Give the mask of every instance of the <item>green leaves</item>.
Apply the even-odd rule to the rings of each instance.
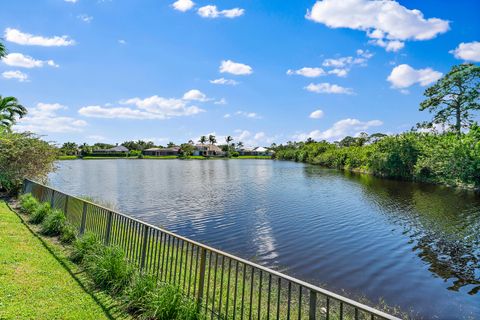
[[[9,128],[16,123],[16,117],[21,118],[27,114],[27,110],[24,106],[20,105],[15,97],[2,97],[0,94],[0,126],[4,127]]]

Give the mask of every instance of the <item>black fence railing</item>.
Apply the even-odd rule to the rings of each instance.
[[[201,311],[210,319],[368,319],[399,319],[386,313],[308,283],[197,242],[107,208],[62,192],[30,180],[25,180],[23,192],[31,194],[40,201],[50,203],[52,207],[63,211],[68,221],[75,226],[80,234],[91,232],[95,234],[107,245],[117,245],[125,251],[129,260],[142,270],[156,276],[158,280],[176,285],[181,288],[184,294],[196,300]]]

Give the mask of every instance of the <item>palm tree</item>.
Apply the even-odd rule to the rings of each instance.
[[[24,106],[20,105],[15,97],[5,97],[3,98],[0,94],[0,127],[4,127],[9,128],[16,123],[16,117],[21,118],[27,114],[27,110]]]
[[[244,145],[243,142],[239,141],[237,144],[237,148],[240,149],[242,149]]]
[[[207,137],[203,135],[203,136],[200,137],[199,141],[202,145],[202,147],[207,140]]]
[[[215,136],[213,135],[209,135],[208,140],[210,143],[211,144],[213,145],[214,144],[217,142]]]
[[[0,43],[0,59],[1,59],[6,56],[7,52],[7,51],[3,43],[1,41]]]

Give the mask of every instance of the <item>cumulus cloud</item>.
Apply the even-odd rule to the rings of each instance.
[[[21,54],[22,53],[10,53],[2,60],[4,63],[10,66],[29,68],[42,67],[46,65],[54,67],[58,67],[58,65],[52,60],[48,60],[44,61],[40,60],[37,60],[29,56]]]
[[[326,74],[326,73],[322,68],[316,67],[304,67],[302,68],[297,70],[293,70],[289,69],[287,72],[287,75],[300,75],[306,77],[318,77]]]
[[[334,123],[332,127],[324,131],[319,130],[315,130],[308,133],[300,133],[293,136],[293,139],[298,140],[305,140],[311,138],[317,140],[328,140],[332,141],[335,140],[340,139],[348,135],[353,136],[357,135],[359,132],[368,130],[369,128],[383,125],[383,122],[379,120],[361,121],[357,119],[347,118],[348,119],[343,119]]]
[[[406,64],[402,64],[395,67],[391,72],[387,79],[391,83],[393,88],[400,89],[404,89],[409,87],[417,83],[422,86],[426,86],[436,81],[442,77],[442,73],[434,70],[430,68],[420,69],[415,69],[410,66]]]
[[[179,0],[175,2],[172,5],[174,9],[183,12],[185,12],[191,9],[195,6],[195,3],[193,1],[189,0]]]
[[[210,80],[210,83],[214,84],[223,85],[238,85],[239,83],[238,81],[231,79],[226,79],[222,77],[214,80]]]
[[[21,32],[20,30],[11,28],[6,28],[5,31],[4,36],[6,40],[15,43],[22,45],[27,45],[48,46],[70,46],[75,44],[74,40],[65,35],[61,36],[45,37],[41,36],[37,36],[27,33]]]
[[[325,83],[317,83],[319,84],[310,83],[309,85],[304,88],[308,91],[317,93],[338,94],[353,94],[353,90],[350,88],[346,88],[335,84]]]
[[[480,42],[476,41],[472,42],[466,43],[463,42],[458,45],[458,47],[453,50],[449,52],[454,55],[456,59],[460,59],[466,61],[480,62]]]
[[[261,119],[262,117],[256,113],[255,112],[251,112],[241,111],[241,110],[232,114],[228,113],[224,115],[224,118],[230,118],[234,116],[247,118],[254,119]]]
[[[77,0],[64,0],[65,2],[72,3],[76,3],[79,1]]]
[[[318,109],[318,110],[313,111],[310,115],[309,117],[313,119],[319,119],[323,117],[324,116],[324,112],[322,110]]]
[[[199,90],[197,89],[193,89],[188,91],[183,95],[183,99],[186,100],[190,100],[199,101],[203,102],[208,100],[206,95]]]
[[[228,73],[236,75],[248,75],[253,73],[253,70],[251,66],[244,64],[235,62],[231,60],[223,60],[220,65],[219,70],[221,73]]]
[[[2,73],[2,77],[6,79],[15,79],[19,81],[19,82],[23,82],[28,81],[28,75],[20,71],[16,70],[14,71],[6,71]]]
[[[315,3],[311,9],[307,11],[306,18],[318,23],[322,23],[331,28],[347,28],[364,31],[371,40],[373,44],[381,46],[391,51],[396,51],[403,47],[403,42],[409,40],[429,40],[449,30],[449,21],[444,20],[437,18],[425,18],[422,12],[416,9],[408,9],[396,1],[384,0],[373,1],[367,0],[323,0]]]
[[[144,99],[138,98],[133,98],[121,101],[121,104],[126,105],[131,105],[132,107],[128,106],[122,107],[109,107],[96,105],[86,106],[79,109],[79,114],[89,117],[104,118],[138,119],[169,119],[175,117],[195,115],[206,111],[196,106],[190,105],[188,100],[171,98],[166,98],[155,95]]]
[[[84,120],[76,119],[71,117],[58,115],[59,111],[67,109],[67,107],[57,103],[50,104],[46,103],[38,103],[35,107],[28,110],[28,114],[24,118],[20,119],[14,129],[20,131],[29,131],[37,133],[58,133],[77,132],[81,132],[87,124]]]
[[[197,12],[201,17],[206,18],[217,18],[221,17],[230,18],[234,18],[242,16],[244,14],[245,10],[240,8],[236,8],[224,10],[218,10],[216,6],[214,5],[208,5],[206,6],[200,7]]]
[[[242,142],[245,146],[249,146],[268,145],[275,141],[279,136],[268,136],[265,132],[261,131],[257,132],[251,132],[247,130],[237,129],[233,133],[234,142]]]

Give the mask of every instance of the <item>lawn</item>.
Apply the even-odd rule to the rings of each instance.
[[[101,319],[124,318],[124,314],[119,311],[115,303],[102,293],[88,291],[85,277],[79,271],[68,259],[66,253],[49,240],[45,241],[33,234],[15,213],[10,210],[4,201],[0,199],[0,319]]]
[[[61,160],[75,160],[79,158],[78,156],[70,155],[71,156],[67,155],[61,155],[63,156],[58,156],[58,158],[56,159]]]

